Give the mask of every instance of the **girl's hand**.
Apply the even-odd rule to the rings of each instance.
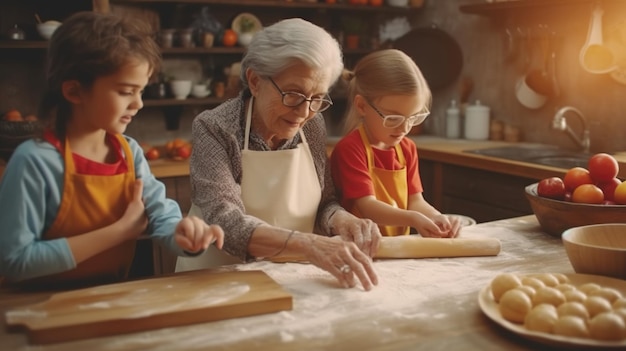
[[[421,221],[420,227],[416,228],[422,237],[453,238],[459,235],[461,225],[459,219],[454,217],[443,215],[436,215],[430,219],[421,214],[419,215],[424,216],[425,220]]]
[[[146,231],[148,224],[148,219],[145,213],[145,206],[142,198],[143,188],[143,181],[140,179],[136,179],[134,184],[132,201],[128,205],[125,212],[120,221],[125,227],[124,233],[128,233],[128,240],[135,239]]]
[[[359,218],[344,210],[338,210],[331,218],[330,228],[332,228],[333,234],[339,235],[343,240],[355,243],[358,248],[369,257],[373,257],[376,253],[380,242],[381,234],[377,225],[372,220]]]
[[[348,288],[356,286],[358,279],[365,290],[368,291],[378,284],[378,277],[373,267],[371,258],[367,255],[353,242],[349,242],[336,237],[332,238],[315,235],[311,235],[312,239],[311,245],[307,245],[306,259],[310,262],[318,267],[327,271],[337,278],[340,283],[344,288]]]
[[[183,250],[194,253],[199,251],[206,250],[211,243],[217,242],[216,246],[220,249],[223,247],[224,237],[224,233],[220,226],[216,225],[207,225],[202,219],[195,216],[189,216],[182,219],[177,225],[175,233],[175,240],[177,243]]]

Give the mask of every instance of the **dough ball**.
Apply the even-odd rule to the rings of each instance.
[[[561,317],[568,315],[576,316],[584,319],[585,320],[589,319],[590,316],[588,311],[584,304],[580,302],[565,302],[557,307],[558,316]]]
[[[612,308],[615,309],[626,308],[626,298],[621,297],[621,298],[616,299],[612,304]]]
[[[531,299],[532,301],[533,296],[536,294],[536,290],[529,286],[521,285],[519,286],[514,289],[520,290],[528,295]]]
[[[548,304],[541,304],[534,307],[526,316],[524,320],[524,326],[529,330],[550,333],[552,332],[553,326],[558,318],[557,308],[552,305]]]
[[[602,297],[608,300],[611,304],[613,303],[618,299],[622,297],[622,294],[617,290],[613,288],[604,287],[598,290],[594,290],[589,293],[588,296],[597,296]]]
[[[504,293],[512,289],[521,285],[521,281],[517,275],[510,273],[504,273],[496,276],[491,282],[491,290],[495,301],[498,302]]]
[[[522,286],[523,285],[532,286],[535,290],[539,290],[541,288],[545,287],[545,283],[544,283],[540,280],[534,277],[526,276],[521,279]]]
[[[556,321],[553,327],[553,333],[557,335],[576,337],[588,338],[590,334],[585,320],[579,317],[569,315],[561,317]]]
[[[516,323],[523,323],[526,315],[532,309],[532,302],[529,296],[522,291],[517,289],[513,289],[504,293],[500,299],[499,308],[500,312],[504,319]]]
[[[561,283],[557,285],[554,287],[562,292],[564,292],[574,290],[576,290],[576,287],[573,285],[569,283]]]
[[[565,274],[559,273],[552,273],[553,276],[556,277],[560,284],[569,283],[570,281],[570,280]]]
[[[624,321],[626,324],[626,308],[617,308],[619,309],[614,309],[612,312],[616,314],[621,317]]]
[[[567,301],[564,295],[560,290],[553,287],[546,286],[542,288],[538,289],[532,300],[534,306],[544,303],[550,304],[556,307]]]
[[[553,275],[549,273],[542,273],[534,275],[530,276],[533,277],[543,282],[546,286],[553,287],[554,287],[559,284],[559,280]]]
[[[591,318],[592,318],[599,314],[603,312],[607,312],[612,310],[611,304],[605,299],[601,297],[597,296],[589,296],[583,303],[587,309],[589,313]]]
[[[563,292],[564,295],[566,299],[566,301],[571,302],[583,302],[587,299],[587,295],[581,291],[577,289],[573,289],[575,290],[570,290]]]
[[[610,312],[604,312],[598,314],[589,321],[589,331],[592,338],[602,340],[622,340],[626,335],[626,325],[623,319],[617,314]]]
[[[579,286],[578,285],[578,289],[587,295],[589,295],[592,291],[599,290],[602,288],[599,284],[593,283],[586,283]]]

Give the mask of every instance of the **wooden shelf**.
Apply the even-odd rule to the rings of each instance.
[[[385,5],[379,6],[362,5],[340,4],[330,4],[318,2],[304,2],[281,0],[242,0],[235,2],[232,0],[111,0],[111,4],[161,4],[174,3],[181,4],[218,5],[247,7],[266,8],[291,8],[310,9],[355,11],[353,10],[364,11],[380,11],[402,13],[419,9],[422,7],[397,7]]]
[[[226,100],[222,98],[213,97],[199,98],[188,97],[190,98],[180,100],[172,98],[156,99],[144,99],[144,107],[151,107],[174,106],[199,105],[218,105]]]
[[[46,41],[19,40],[0,40],[0,49],[46,49],[48,46],[48,42]]]
[[[534,10],[545,9],[549,7],[563,7],[577,5],[590,5],[599,0],[510,0],[488,3],[476,3],[461,5],[459,10],[463,13],[489,16],[494,15],[498,15],[504,12],[519,10]],[[604,0],[608,3],[617,3],[623,0]]]

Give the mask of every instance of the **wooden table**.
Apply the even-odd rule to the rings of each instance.
[[[465,227],[462,235],[468,237],[486,236],[500,238],[503,250],[497,257],[479,257],[405,260],[381,260],[374,263],[380,278],[380,284],[373,291],[365,292],[360,288],[342,289],[329,274],[309,264],[258,262],[221,268],[225,270],[263,270],[294,295],[294,308],[290,311],[152,331],[42,346],[29,345],[25,335],[20,332],[2,330],[0,336],[0,350],[160,350],[393,350],[531,350],[544,346],[525,339],[505,330],[487,318],[481,311],[478,304],[478,292],[499,272],[514,272],[525,273],[548,272],[573,273],[560,239],[542,233],[534,216],[526,216]],[[22,304],[34,303],[45,299],[48,293],[13,295],[3,292],[0,296],[0,312]]]

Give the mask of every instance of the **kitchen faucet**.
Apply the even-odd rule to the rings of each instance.
[[[552,128],[555,129],[567,132],[574,141],[583,148],[584,153],[590,153],[590,134],[589,127],[587,121],[581,111],[573,107],[569,106],[566,106],[559,109],[556,113],[553,118],[552,124]],[[579,117],[582,122],[583,128],[582,138],[578,137],[572,129],[567,123],[565,116],[565,114],[570,111],[573,112]]]

